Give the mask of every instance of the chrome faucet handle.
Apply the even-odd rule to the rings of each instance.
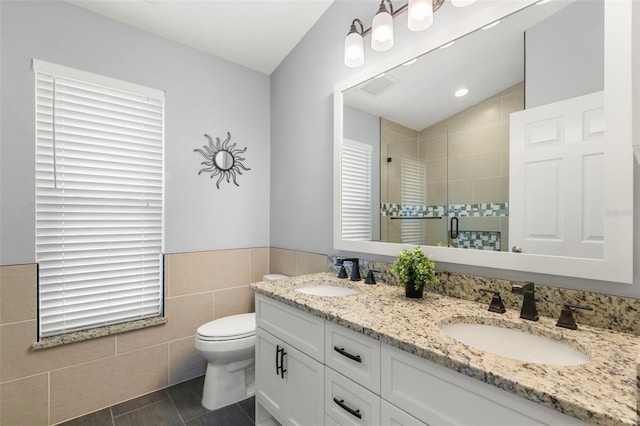
[[[480,291],[487,293],[493,293],[493,295],[490,306],[489,305],[488,311],[498,313],[502,313],[500,314],[507,312],[505,307],[499,291],[485,288],[481,288]]]
[[[557,327],[565,328],[575,330],[578,328],[574,318],[572,309],[592,310],[594,309],[588,306],[584,306],[568,304],[564,304],[564,306],[562,310],[559,318],[556,324]]]

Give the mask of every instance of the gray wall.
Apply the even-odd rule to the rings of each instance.
[[[526,82],[525,107],[530,108],[587,94],[604,89],[604,0],[596,1],[579,1],[574,3],[530,29],[526,33]]]
[[[0,189],[0,265],[34,262],[35,229],[34,180],[34,78],[30,59],[35,58],[163,90],[166,94],[166,253],[269,245],[269,160],[270,118],[269,77],[245,68],[88,12],[60,1],[1,1],[1,54]],[[247,147],[245,165],[252,169],[239,176],[239,187],[223,182],[219,191],[209,176],[197,175],[202,157],[192,150],[206,144],[204,133],[225,138],[228,130],[239,147]]]
[[[354,18],[360,18],[368,27],[377,9],[375,2],[352,0],[336,0],[333,4],[271,76],[271,223],[271,246],[325,254],[332,253],[333,175],[333,90],[336,83],[360,70],[347,68],[343,63],[343,53],[344,39]],[[365,67],[394,53],[393,49],[389,52],[373,54],[367,47]],[[402,36],[396,35],[396,43],[402,43]]]

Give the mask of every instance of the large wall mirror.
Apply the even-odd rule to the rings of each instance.
[[[623,283],[632,283],[633,159],[631,144],[631,1],[609,2],[602,0],[556,0],[548,1],[492,2],[473,17],[443,30],[422,46],[413,47],[335,86],[335,184],[334,245],[336,249],[392,256],[407,245],[429,246],[428,252],[438,261]]]

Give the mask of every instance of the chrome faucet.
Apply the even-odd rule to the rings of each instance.
[[[520,318],[533,321],[538,321],[539,318],[536,306],[535,297],[535,286],[533,282],[527,282],[522,284],[512,283],[512,293],[521,294],[523,295],[523,302],[520,315]]]

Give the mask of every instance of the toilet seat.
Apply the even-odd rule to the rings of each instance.
[[[255,313],[242,314],[234,315],[211,321],[201,326],[197,330],[197,338],[204,341],[224,341],[237,340],[254,336],[255,334]]]

